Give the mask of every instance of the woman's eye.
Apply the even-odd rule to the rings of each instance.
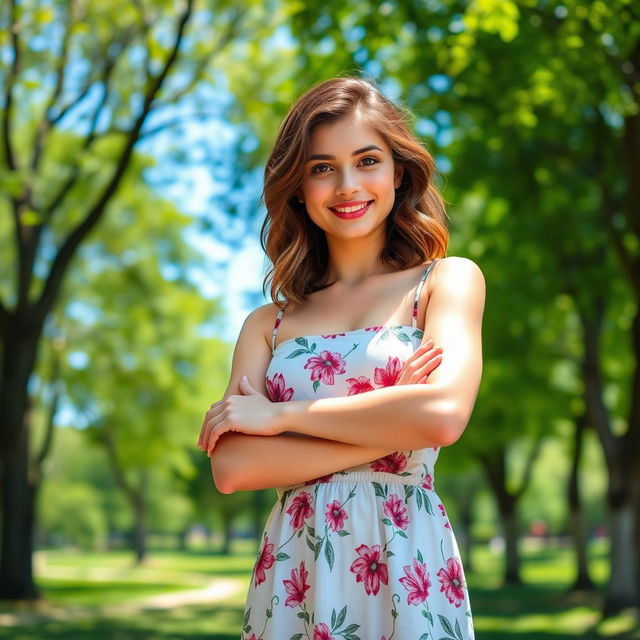
[[[378,158],[372,157],[366,157],[362,159],[363,166],[369,167],[373,166],[379,162]],[[312,167],[311,172],[312,174],[327,173],[327,171],[322,171],[321,168],[326,168],[330,165],[322,163],[324,164],[318,164]],[[367,161],[373,161],[371,162],[365,162]]]

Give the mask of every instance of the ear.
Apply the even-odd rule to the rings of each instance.
[[[301,190],[299,189],[295,192],[295,196],[298,202],[300,203],[304,202],[304,196]]]
[[[394,185],[396,189],[400,187],[404,173],[405,167],[401,164],[396,162],[394,173]]]

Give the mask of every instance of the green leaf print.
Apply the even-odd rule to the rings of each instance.
[[[333,567],[335,556],[333,548],[331,541],[327,539],[325,547],[325,557],[328,563],[331,571]]]
[[[378,497],[385,498],[387,497],[386,492],[383,488],[381,484],[377,482],[373,482],[374,489],[375,493]],[[385,487],[386,489],[386,484]]]
[[[311,537],[316,537],[316,532],[314,527],[307,525],[307,529],[308,533]]]
[[[417,556],[418,560],[420,563],[424,563],[423,557],[420,550],[418,548],[417,552]]]
[[[307,535],[306,540],[307,546],[313,551],[315,551],[315,547],[316,548],[314,543]]]
[[[441,624],[445,631],[449,636],[454,637],[454,631],[452,626],[448,619],[443,615],[441,614],[437,614]]]
[[[318,557],[322,548],[323,543],[325,539],[323,538],[316,543],[315,549],[314,560],[317,560]]]
[[[455,624],[455,628],[456,638],[460,639],[458,640],[463,640],[461,631],[458,620],[456,618]]]
[[[334,631],[336,627],[342,626],[346,617],[347,610],[347,606],[345,605],[340,612],[336,620],[335,617],[335,610],[332,610],[332,617],[331,630]]]
[[[390,519],[385,517],[382,521],[383,521],[383,523],[389,526],[392,526],[393,523],[392,522]]]
[[[303,337],[300,337],[295,339],[295,342],[303,346],[307,349],[309,349],[309,347],[307,339]]]
[[[317,392],[318,387],[320,386],[320,382],[317,380],[313,382],[313,387],[314,393]]]
[[[417,501],[418,510],[420,510],[422,506],[422,495],[421,491],[418,491],[416,494],[416,503]]]
[[[290,556],[287,554],[283,552],[277,553],[276,560],[279,561],[290,559]]]
[[[350,532],[347,531],[343,529],[343,530],[338,531],[338,535],[342,537],[349,535],[350,535]]]
[[[298,633],[291,636],[289,640],[300,640],[303,636],[305,634],[301,633]]]
[[[310,353],[310,351],[306,349],[297,349],[286,357],[285,359],[292,359],[297,357],[301,355]]]

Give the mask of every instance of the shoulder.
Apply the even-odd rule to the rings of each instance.
[[[431,286],[433,293],[441,297],[454,298],[462,301],[466,299],[469,303],[483,306],[486,293],[486,284],[483,272],[477,263],[468,258],[459,256],[449,256],[439,260],[433,268],[430,279],[432,279]]]
[[[246,317],[241,331],[247,330],[256,335],[262,336],[269,348],[271,347],[271,338],[272,334],[280,307],[274,303],[267,303],[252,310]]]
[[[455,279],[469,280],[484,283],[484,276],[479,266],[472,260],[466,257],[458,256],[450,256],[439,259],[433,268],[433,276],[438,272],[440,279],[448,280]]]

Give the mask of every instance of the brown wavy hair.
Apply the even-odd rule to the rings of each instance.
[[[381,261],[401,271],[446,255],[449,235],[446,224],[445,201],[432,181],[437,168],[434,159],[410,130],[411,112],[403,106],[397,107],[369,80],[351,76],[340,76],[314,85],[296,101],[281,124],[274,146],[265,167],[262,199],[267,211],[260,233],[261,245],[272,264],[263,282],[263,295],[269,280],[272,301],[280,307],[302,303],[309,294],[330,285],[322,283],[328,261],[328,248],[324,231],[309,218],[304,203],[299,203],[295,194],[302,182],[303,168],[309,153],[312,130],[316,124],[330,122],[355,112],[364,116],[366,123],[378,132],[392,151],[393,161],[404,166],[402,182],[396,192],[395,203],[386,220],[387,241],[380,257]]]

